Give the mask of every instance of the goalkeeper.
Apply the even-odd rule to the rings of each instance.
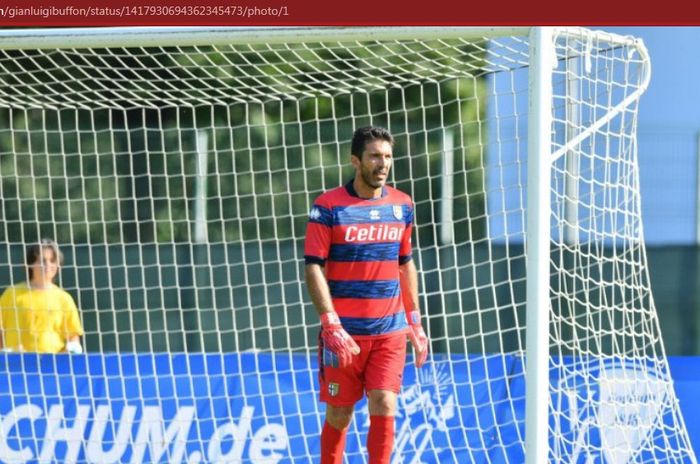
[[[80,338],[83,332],[76,305],[70,294],[56,285],[54,281],[63,262],[63,256],[55,242],[45,238],[38,244],[28,247],[26,255],[28,281],[8,288],[0,295],[0,321],[2,333],[1,343],[4,351],[18,351],[44,353],[56,353],[60,352],[83,353]]]
[[[421,367],[428,356],[428,340],[421,325],[418,296],[417,273],[411,254],[411,234],[414,216],[412,198],[386,184],[393,159],[393,136],[384,128],[366,127],[356,130],[352,138],[350,160],[355,170],[355,177],[345,185],[325,192],[317,198],[310,212],[305,245],[306,281],[311,298],[320,316],[322,328],[319,338],[319,364],[320,400],[326,403],[326,418],[321,435],[321,464],[338,464],[342,462],[348,427],[352,418],[355,403],[367,392],[370,419],[367,446],[370,464],[389,464],[394,440],[394,420],[405,360],[407,333],[414,348],[416,366]]]

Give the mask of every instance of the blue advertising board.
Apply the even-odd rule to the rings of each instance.
[[[318,437],[323,421],[323,406],[318,404],[315,357],[305,355],[245,353],[239,354],[117,354],[59,355],[5,354],[0,357],[0,462],[173,463],[307,463],[319,461]],[[397,420],[393,463],[523,462],[525,391],[521,357],[509,355],[454,357],[436,354],[421,371],[411,364],[406,367]],[[658,425],[673,419],[663,409],[672,397],[670,383],[651,371],[617,361],[602,363],[568,359],[564,364],[578,367],[571,374],[552,380],[562,393],[552,397],[552,405],[560,409],[549,422],[556,435],[551,447],[566,462],[586,462],[578,446],[582,433],[599,448],[635,449],[639,459],[652,452],[654,441],[665,440]],[[362,462],[369,418],[365,401],[358,404],[346,450],[350,462]],[[620,451],[600,451],[594,462],[626,462],[631,456]],[[614,411],[592,406],[600,403],[618,404]],[[632,423],[634,432],[619,432]],[[612,388],[624,379],[625,388]]]

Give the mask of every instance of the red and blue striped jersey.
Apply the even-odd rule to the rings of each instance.
[[[374,199],[359,198],[351,182],[344,186],[328,191],[317,198],[309,214],[305,243],[305,263],[323,264],[335,310],[345,330],[351,335],[359,337],[375,337],[407,329],[407,324],[401,294],[398,266],[412,260],[411,235],[414,217],[414,209],[411,199],[407,194],[387,186],[383,187],[382,197]]]

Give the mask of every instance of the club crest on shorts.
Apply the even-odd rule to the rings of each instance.
[[[394,217],[398,220],[401,220],[403,217],[403,210],[402,206],[393,206],[393,213]]]
[[[339,384],[337,383],[332,382],[328,384],[328,392],[330,396],[334,397],[338,395],[339,393]]]

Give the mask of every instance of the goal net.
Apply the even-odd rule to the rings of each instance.
[[[482,28],[278,29],[135,29],[2,32],[0,41],[0,283],[4,288],[25,282],[24,248],[45,237],[56,239],[66,257],[58,283],[76,299],[85,331],[83,355],[6,352],[0,356],[0,462],[317,463],[324,408],[318,403],[317,356],[318,318],[304,286],[303,242],[309,211],[315,196],[352,178],[349,141],[355,128],[372,124],[388,128],[396,138],[391,184],[411,195],[415,203],[414,258],[419,269],[421,303],[432,348],[430,362],[418,371],[409,355],[399,402],[393,463],[523,462],[534,422],[526,414],[527,318],[537,313],[548,329],[545,437],[549,462],[695,462],[671,379],[649,283],[640,212],[636,135],[638,101],[649,79],[650,65],[642,43],[629,38],[575,28],[555,29],[543,76],[551,82],[552,98],[538,103],[529,93],[531,47],[527,30]],[[527,309],[527,279],[542,278],[526,273],[527,209],[528,161],[544,159],[551,179],[541,207],[549,222],[545,269],[549,305]],[[346,463],[366,462],[367,407],[364,400],[357,407],[348,438]],[[545,114],[546,151],[528,154],[534,104]]]

